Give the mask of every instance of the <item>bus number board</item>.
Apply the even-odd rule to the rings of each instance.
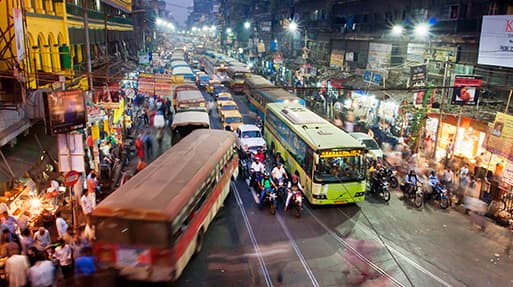
[[[320,157],[323,158],[343,157],[358,156],[362,155],[361,154],[361,150],[340,150],[336,151],[325,151],[321,152]]]

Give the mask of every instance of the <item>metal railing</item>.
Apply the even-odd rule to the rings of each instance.
[[[78,17],[83,17],[83,8],[78,6],[71,3],[66,3],[66,9],[67,13]],[[122,24],[132,25],[132,19],[119,16],[111,16],[109,17],[108,18],[108,22]],[[88,9],[87,12],[89,19],[104,20],[106,15],[102,12]]]

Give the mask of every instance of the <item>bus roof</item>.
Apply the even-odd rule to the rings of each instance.
[[[269,103],[266,107],[267,110],[271,110],[281,119],[289,123],[290,127],[311,147],[315,150],[319,150],[337,148],[365,148],[362,144],[345,132],[308,109],[296,103]]]
[[[189,89],[187,90],[182,90],[177,92],[177,102],[182,101],[204,101],[204,98],[200,91],[196,89]]]
[[[251,73],[251,70],[246,66],[240,66],[236,65],[238,66],[231,66],[227,69],[231,72],[234,73]]]
[[[175,67],[174,69],[173,67],[172,74],[174,75],[189,74],[193,74],[192,71],[193,70],[189,67]]]
[[[225,153],[235,143],[235,136],[231,132],[220,130],[198,129],[191,133],[162,155],[101,202],[93,211],[94,216],[127,218],[139,220],[160,221],[165,221],[174,219],[178,214],[191,199],[194,193],[198,190]]]
[[[261,76],[252,74],[251,76],[246,79],[246,83],[249,87],[254,89],[263,88],[275,88],[275,85],[274,85],[269,81],[265,78]]]
[[[176,113],[173,119],[173,122],[171,128],[174,129],[181,126],[194,125],[200,126],[199,125],[203,126],[207,129],[210,125],[210,122],[208,113],[206,112],[194,111],[186,111],[184,112]]]
[[[171,66],[174,67],[189,67],[189,64],[183,60],[174,60],[171,62]]]

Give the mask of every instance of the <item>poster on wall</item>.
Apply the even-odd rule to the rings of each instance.
[[[481,77],[475,76],[464,76],[460,75],[456,77],[455,75],[453,92],[451,104],[456,105],[476,105],[478,101],[479,91],[482,84],[482,80]]]
[[[343,67],[344,63],[345,53],[343,50],[332,50],[330,58],[330,67],[339,67],[339,68]]]
[[[374,43],[371,42],[369,45],[369,50],[367,68],[369,70],[380,73],[384,78],[388,78],[388,70],[390,66],[391,60],[392,44]]]
[[[25,37],[23,23],[23,18],[22,11],[19,9],[13,8],[14,30],[15,34],[16,46],[17,59],[19,63],[20,62],[25,58],[25,54],[24,37]]]
[[[45,109],[47,128],[51,134],[67,133],[68,132],[84,128],[87,121],[87,112],[84,99],[84,96],[81,90],[68,90],[66,91],[58,91],[51,93],[44,93]]]
[[[478,56],[478,64],[513,68],[513,45],[512,41],[513,37],[513,15],[496,15],[492,16],[483,16],[479,47]]]
[[[425,44],[413,43],[408,43],[407,48],[407,60],[408,62],[419,63],[424,63],[424,55],[426,50],[426,46]]]
[[[511,161],[513,161],[513,116],[503,113],[498,112],[496,116],[495,120],[492,126],[486,142],[486,149],[491,152],[502,156],[507,158]]]

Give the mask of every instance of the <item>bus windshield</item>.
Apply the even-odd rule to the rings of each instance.
[[[365,168],[363,158],[359,155],[355,156],[329,157],[319,159],[319,162],[315,170],[314,179],[316,182],[329,183],[359,181],[365,179]]]

